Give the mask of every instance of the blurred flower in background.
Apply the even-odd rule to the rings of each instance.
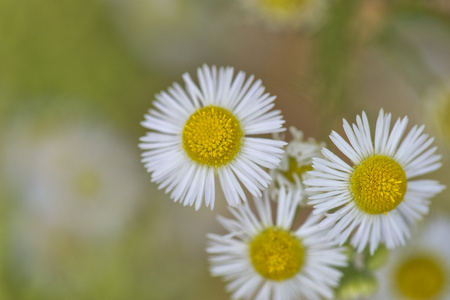
[[[161,72],[176,75],[172,70],[177,70],[178,74],[194,66],[205,63],[205,58],[211,57],[215,44],[220,37],[220,33],[224,30],[221,19],[227,17],[225,1],[190,0],[192,1],[176,0],[107,0],[111,8],[112,14],[122,37],[141,63],[150,69],[154,68]]]
[[[450,241],[448,238],[448,233],[450,229],[450,222],[447,216],[439,215],[434,215],[432,219],[427,222],[421,230],[417,230],[415,236],[407,247],[403,247],[398,249],[393,252],[386,267],[377,273],[380,284],[379,292],[372,299],[393,299],[406,300],[429,299],[450,299]]]
[[[439,140],[442,140],[445,145],[450,148],[450,85],[442,84],[441,86],[431,89],[429,93],[425,99],[424,98],[425,115],[432,127],[437,133]]]
[[[39,223],[54,227],[82,237],[95,238],[108,238],[121,232],[134,215],[139,206],[138,200],[142,195],[145,181],[137,172],[139,165],[134,158],[137,149],[131,147],[120,133],[98,122],[91,122],[85,118],[80,124],[60,121],[46,132],[38,122],[23,120],[23,115],[20,120],[12,121],[4,134],[2,169],[12,191],[19,199],[17,204],[28,218],[37,219]]]
[[[295,194],[301,197],[300,205],[305,205],[306,203],[307,195],[303,181],[310,177],[307,172],[312,170],[312,161],[313,157],[323,157],[321,153],[321,148],[325,146],[325,144],[316,142],[313,138],[304,139],[303,132],[292,126],[288,129],[292,138],[284,148],[285,151],[283,155],[279,166],[271,170],[271,174],[273,181],[270,187],[272,199],[277,199],[279,190],[283,187],[287,191],[291,191]]]
[[[139,176],[140,164],[132,157],[138,155],[137,147],[129,144],[122,132],[113,126],[99,120],[93,121],[86,117],[80,119],[80,114],[76,109],[67,107],[73,116],[65,119],[49,115],[43,112],[24,110],[9,122],[9,127],[2,131],[3,137],[1,163],[3,167],[1,171],[10,198],[15,200],[9,203],[9,225],[5,228],[7,244],[8,264],[13,264],[16,274],[25,281],[32,280],[34,284],[23,284],[23,294],[39,288],[45,296],[63,294],[78,284],[88,286],[82,282],[76,283],[77,265],[83,269],[87,263],[92,263],[92,247],[112,252],[108,248],[120,241],[135,221],[142,204],[145,188],[145,180]],[[58,282],[56,288],[48,289],[52,282]],[[11,298],[20,297],[12,291]]]
[[[147,131],[139,124],[157,92],[165,89],[184,72],[192,73],[201,64],[231,66],[261,79],[269,92],[278,97],[274,108],[282,111],[287,127],[294,126],[307,137],[335,148],[327,136],[333,129],[343,137],[342,118],[352,118],[362,110],[373,116],[382,108],[398,116],[408,115],[412,123],[426,124],[424,131],[435,134],[443,166],[433,174],[433,179],[447,186],[450,182],[447,119],[448,106],[441,96],[450,77],[450,8],[445,0],[332,0],[274,1],[233,0],[88,0],[66,1],[53,0],[31,1],[0,0],[0,299],[59,299],[228,299],[223,282],[209,274],[206,233],[223,231],[215,220],[217,213],[229,218],[225,198],[217,192],[214,212],[188,210],[167,200],[168,196],[151,182],[140,164],[138,140]],[[345,275],[336,290],[338,297],[368,299],[382,281],[373,274],[395,263],[384,259],[390,251],[379,247],[372,256],[367,249],[360,253],[346,244],[353,265],[341,270]],[[450,212],[450,190],[446,189],[430,202],[430,211]],[[304,220],[312,208],[302,208],[298,219]],[[407,254],[414,254],[416,247],[407,245]],[[437,217],[429,213],[425,221],[432,221]]]
[[[316,30],[324,20],[328,7],[330,4],[330,0],[238,0],[247,11],[250,16],[252,16],[260,22],[264,23],[269,27],[279,30]]]

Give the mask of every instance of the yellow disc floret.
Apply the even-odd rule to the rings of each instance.
[[[356,166],[351,178],[351,189],[355,200],[358,206],[365,212],[369,214],[377,214],[386,213],[394,209],[400,204],[404,197],[407,185],[406,175],[402,167],[393,159],[383,155],[375,155],[366,159],[360,164]]]
[[[80,196],[87,197],[91,197],[96,195],[100,192],[102,183],[101,182],[101,177],[99,173],[94,170],[85,170],[75,175],[73,186],[76,193]]]
[[[288,13],[295,11],[299,9],[305,4],[306,0],[260,0],[260,3],[265,9],[270,10]]]
[[[404,261],[398,269],[396,275],[396,279],[397,287],[402,294],[410,299],[421,300],[432,299],[442,292],[445,281],[445,274],[438,262],[425,256],[417,256]]]
[[[290,233],[281,229],[275,228],[268,228],[251,241],[249,252],[252,263],[257,272],[267,279],[276,280],[284,280],[292,277],[299,271],[303,264],[304,260],[304,249],[299,239],[295,237]]]
[[[188,120],[185,125],[182,136],[184,148],[190,158],[201,164],[217,167],[231,162],[236,156],[239,151],[243,134],[239,122],[234,115],[224,108],[211,106],[204,107],[196,111]]]
[[[282,172],[285,177],[292,182],[295,183],[294,174],[296,174],[300,177],[298,178],[301,179],[304,173],[314,170],[311,164],[307,165],[299,165],[297,161],[294,157],[289,157],[288,160],[288,170]]]

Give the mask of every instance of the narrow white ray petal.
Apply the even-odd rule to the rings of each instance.
[[[358,159],[361,161],[368,156],[369,156],[369,152],[366,148],[365,141],[366,139],[365,134],[357,125],[353,124],[353,131],[356,138],[359,144],[355,150],[356,150],[357,154],[359,154],[360,158]]]
[[[336,169],[344,171],[349,173],[353,172],[353,168],[351,167],[336,155],[329,150],[323,147],[322,151],[323,155],[330,160],[331,164],[328,166],[333,167],[334,165]],[[313,159],[313,163],[315,161],[326,162],[318,158],[319,159]]]
[[[211,210],[213,210],[215,202],[215,184],[214,169],[212,168],[207,168],[206,174],[205,191],[205,201],[206,207],[210,206]]]
[[[410,146],[411,149],[407,155],[403,157],[399,158],[399,162],[406,166],[412,162],[420,155],[433,143],[434,139],[432,138],[431,138],[427,140],[428,136],[427,134],[422,134],[424,135],[419,136],[417,140],[413,141],[413,142]]]
[[[338,134],[334,131],[331,132],[330,138],[343,154],[347,156],[354,164],[356,164],[360,161],[359,157],[353,148]]]
[[[180,200],[183,194],[185,194],[189,187],[189,183],[192,181],[194,172],[195,172],[195,165],[193,164],[189,164],[184,166],[186,170],[182,177],[181,176],[177,176],[177,180],[172,182],[171,185],[168,186],[167,190],[172,190],[170,197],[176,201]]]
[[[245,193],[244,193],[240,184],[237,180],[235,176],[232,171],[227,168],[218,168],[218,172],[220,181],[222,185],[222,187],[227,186],[224,189],[228,190],[228,194],[225,194],[227,202],[232,206],[235,207],[240,204],[241,200],[245,202],[246,198]]]
[[[201,94],[201,92],[188,73],[184,73],[182,76],[185,82],[186,89],[195,107],[201,107],[202,92]]]
[[[166,121],[159,118],[156,118],[149,115],[145,115],[145,120],[140,123],[142,126],[152,130],[154,130],[169,134],[179,134],[181,131],[179,127],[171,122]]]
[[[260,218],[262,224],[266,227],[270,227],[273,225],[272,214],[272,210],[270,205],[270,201],[269,197],[267,193],[264,193],[262,198],[258,197],[254,198],[255,202],[255,206],[257,210],[259,218]]]
[[[389,156],[393,156],[400,142],[402,136],[406,128],[408,121],[407,117],[402,118],[404,119],[398,119],[395,124],[392,130],[386,145],[385,153]]]
[[[256,294],[255,299],[256,300],[267,300],[272,299],[272,283],[268,281],[265,281],[265,282],[260,289],[260,291]]]
[[[386,153],[386,147],[387,141],[389,137],[390,126],[391,118],[391,114],[389,113],[387,114],[386,114],[384,119],[384,123],[382,126],[381,141],[380,139],[379,151],[375,151],[382,154],[384,154]]]
[[[256,183],[256,180],[253,178],[248,176],[248,172],[246,175],[245,168],[241,167],[240,161],[235,162],[237,163],[230,164],[230,167],[234,173],[235,173],[238,178],[248,190],[251,194],[257,196],[261,196],[261,192]]]
[[[379,244],[380,244],[381,234],[381,224],[380,224],[382,220],[381,219],[379,216],[374,216],[373,220],[371,236],[370,237],[370,254],[373,255],[375,250],[377,249]]]
[[[202,67],[204,68],[198,68],[197,71],[197,77],[199,81],[199,85],[202,96],[200,99],[201,99],[201,106],[206,106],[210,105],[213,100],[213,92],[211,76],[209,69],[205,66]]]
[[[314,171],[310,171],[307,173],[314,177],[318,177],[326,179],[330,179],[340,181],[347,181],[348,177],[348,174],[344,173],[337,173],[337,171],[330,169],[330,173],[318,172]]]
[[[192,195],[195,196],[195,210],[199,210],[203,201],[205,192],[206,177],[207,171],[207,167],[203,166],[199,166],[199,169],[197,170],[198,176],[198,182],[197,184],[199,187],[198,191],[196,195]],[[190,188],[189,193],[191,189]]]
[[[358,125],[361,131],[361,133],[364,133],[364,143],[366,150],[367,155],[373,155],[374,149],[371,136],[370,128],[367,116],[365,112],[363,110],[362,115],[362,123],[361,125],[357,118],[357,121]]]
[[[245,73],[241,71],[240,70],[232,82],[230,88],[227,92],[226,94],[226,98],[224,98],[224,106],[226,101],[227,108],[234,109],[236,103],[240,100],[238,97],[239,93],[244,89]],[[228,70],[229,73],[233,74],[234,70],[232,68]],[[251,81],[250,83],[247,84],[251,84]]]
[[[361,152],[361,147],[360,142],[355,133],[352,129],[348,123],[344,118],[343,121],[343,127],[348,139],[349,139],[351,145],[355,151],[354,150],[354,155],[359,159],[357,160],[362,160],[363,156]]]
[[[384,131],[384,120],[385,116],[382,108],[379,113],[378,118],[376,122],[375,135],[374,143],[374,147],[375,153],[380,153],[382,148],[381,147]]]
[[[414,149],[413,144],[415,140],[419,137],[422,132],[424,128],[424,125],[420,126],[414,125],[410,131],[408,133],[401,143],[394,157],[397,160],[402,164],[403,164],[402,160],[409,157],[409,155],[410,151]]]
[[[442,166],[442,163],[439,163],[441,162],[430,165],[427,164],[425,165],[416,166],[418,167],[414,169],[416,170],[409,171],[407,172],[407,176],[408,178],[412,178],[428,173],[432,172],[438,169]]]
[[[242,83],[244,82],[238,81],[237,84],[240,84],[240,88],[233,97],[229,100],[228,104],[227,104],[229,108],[235,111],[236,107],[240,102],[245,95],[252,84],[253,80],[254,80],[254,76],[252,74],[242,86]],[[240,71],[239,74],[243,74],[240,76],[244,76],[243,80],[244,78],[245,80],[245,73]],[[234,87],[234,83],[233,81],[232,90]]]

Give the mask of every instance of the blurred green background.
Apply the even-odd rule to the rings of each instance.
[[[445,166],[430,176],[448,185],[450,176],[447,172],[450,160],[450,91],[450,74],[450,3],[445,0],[330,0],[318,24],[298,28],[275,26],[255,16],[237,0],[70,0],[0,0],[0,295],[3,299],[228,299],[223,283],[209,274],[205,249],[207,232],[222,232],[215,219],[218,214],[227,214],[226,205],[218,192],[214,213],[204,207],[197,212],[174,203],[153,184],[140,162],[138,139],[146,131],[138,124],[151,106],[154,94],[166,89],[174,80],[182,84],[181,73],[194,71],[203,63],[220,66],[229,65],[261,79],[268,92],[277,96],[276,107],[282,110],[287,126],[295,126],[310,136],[332,145],[327,136],[332,129],[342,133],[342,117],[354,122],[357,113],[365,110],[373,122],[381,106],[395,118],[408,115],[412,124],[426,124],[426,131],[435,136]],[[431,211],[450,213],[449,189],[433,200]]]

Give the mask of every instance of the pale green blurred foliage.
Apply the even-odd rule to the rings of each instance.
[[[118,141],[131,150],[124,159],[139,162],[138,138],[146,132],[139,124],[156,93],[167,88],[174,81],[181,82],[181,73],[192,72],[202,63],[233,66],[261,79],[269,92],[278,96],[276,107],[282,110],[287,126],[294,125],[308,136],[332,146],[327,137],[331,130],[341,131],[341,118],[351,120],[364,109],[372,120],[381,106],[396,117],[408,115],[412,124],[432,124],[423,113],[423,100],[428,90],[450,78],[450,9],[445,1],[407,0],[331,0],[330,11],[321,28],[313,31],[272,30],[263,24],[250,22],[236,1],[180,0],[80,0],[72,1],[50,0],[0,0],[0,161],[4,160],[6,145],[25,138],[11,128],[23,126],[38,140],[56,130],[75,129],[89,132],[90,128],[105,127],[117,132]],[[132,175],[146,182],[134,199],[122,199],[134,206],[132,215],[122,228],[109,237],[77,235],[61,226],[51,226],[27,215],[23,206],[23,193],[32,187],[23,185],[27,180],[2,167],[0,173],[0,299],[228,299],[222,282],[209,276],[205,246],[207,232],[221,232],[214,216],[226,213],[225,201],[218,200],[214,213],[204,207],[198,212],[174,203],[150,181],[149,175],[141,165]],[[448,170],[450,147],[440,142],[438,151],[443,155],[444,167],[432,176],[448,186],[450,177]],[[432,201],[431,210],[450,212],[449,188]],[[17,152],[17,159],[34,159],[33,137],[27,136],[28,146]],[[371,280],[350,282],[350,289],[363,285],[372,288],[372,274],[366,276]],[[128,178],[125,172],[117,174],[126,183]],[[119,192],[122,185],[113,187]]]

